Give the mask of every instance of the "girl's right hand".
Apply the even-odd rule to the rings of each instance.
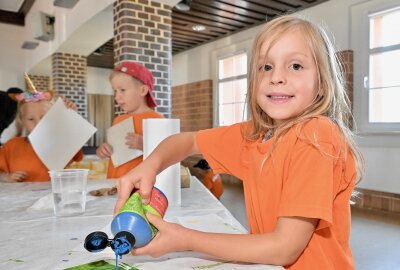
[[[107,143],[103,143],[103,144],[99,146],[96,150],[96,155],[102,159],[110,158],[113,152],[112,149],[111,145],[110,145]]]
[[[148,204],[150,200],[150,196],[156,179],[156,171],[154,166],[152,166],[150,162],[141,162],[139,165],[117,180],[117,184],[118,196],[114,211],[114,214],[118,213],[119,209],[124,205],[131,195],[131,194],[134,189],[138,189],[142,199],[143,203]]]
[[[20,182],[24,181],[27,177],[27,173],[24,171],[15,171],[17,172],[9,173],[7,178],[6,181],[9,182]]]

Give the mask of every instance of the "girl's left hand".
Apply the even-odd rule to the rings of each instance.
[[[141,135],[130,132],[129,132],[125,138],[126,140],[125,144],[131,149],[137,149],[143,151],[143,136]]]
[[[140,248],[133,249],[132,254],[135,255],[149,255],[153,257],[159,257],[167,253],[178,251],[183,251],[188,250],[188,245],[187,241],[189,237],[187,237],[190,230],[180,225],[174,223],[170,223],[165,221],[160,217],[147,213],[147,217],[150,223],[151,223],[159,230],[155,237],[145,246]]]
[[[77,110],[77,107],[75,103],[68,99],[62,96],[61,97],[66,107],[75,111]]]

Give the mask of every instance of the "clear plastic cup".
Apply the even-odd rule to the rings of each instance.
[[[86,187],[87,183],[88,169],[66,169],[62,170],[54,170],[48,171],[51,179],[52,191],[54,203],[54,212],[56,216],[72,216],[81,214],[85,212],[86,200]]]

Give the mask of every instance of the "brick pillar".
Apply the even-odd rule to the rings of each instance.
[[[87,68],[87,61],[85,56],[66,53],[54,53],[52,56],[52,75],[53,89],[60,95],[62,95],[74,102],[77,106],[77,110],[83,117],[87,119],[87,96],[86,92]]]
[[[49,76],[45,76],[33,75],[28,74],[32,82],[35,86],[38,91],[46,91],[50,89],[52,89],[50,83],[50,78]]]
[[[171,118],[171,61],[172,57],[171,36],[171,7],[167,5],[156,2],[145,0],[117,0],[114,4],[114,61],[116,65],[125,60],[130,60],[138,62],[147,67],[153,74],[155,81],[155,86],[153,92],[158,105],[155,110],[163,114],[166,118]]]

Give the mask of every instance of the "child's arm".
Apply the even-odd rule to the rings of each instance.
[[[195,142],[195,132],[187,132],[185,133],[175,134],[162,141],[151,154],[149,157],[117,181],[118,195],[118,199],[115,208],[116,213],[124,204],[129,197],[132,191],[135,187],[140,189],[140,193],[145,203],[149,202],[149,197],[154,184],[155,183],[156,175],[163,170],[173,164],[180,161],[189,155],[199,153],[198,149]]]
[[[0,172],[0,182],[21,182],[25,180],[27,176],[27,173],[24,171],[15,171],[17,172],[10,173],[4,172]]]
[[[174,223],[169,223],[154,215],[148,214],[149,221],[159,229],[159,231],[153,240],[143,248],[134,249],[133,255],[141,255],[148,254],[154,257],[157,257],[169,252],[189,250],[205,253],[222,259],[245,262],[280,265],[289,265],[296,261],[307,245],[312,236],[319,219],[296,217],[279,217],[274,231],[270,233],[258,234],[234,234],[206,233],[189,229]]]

